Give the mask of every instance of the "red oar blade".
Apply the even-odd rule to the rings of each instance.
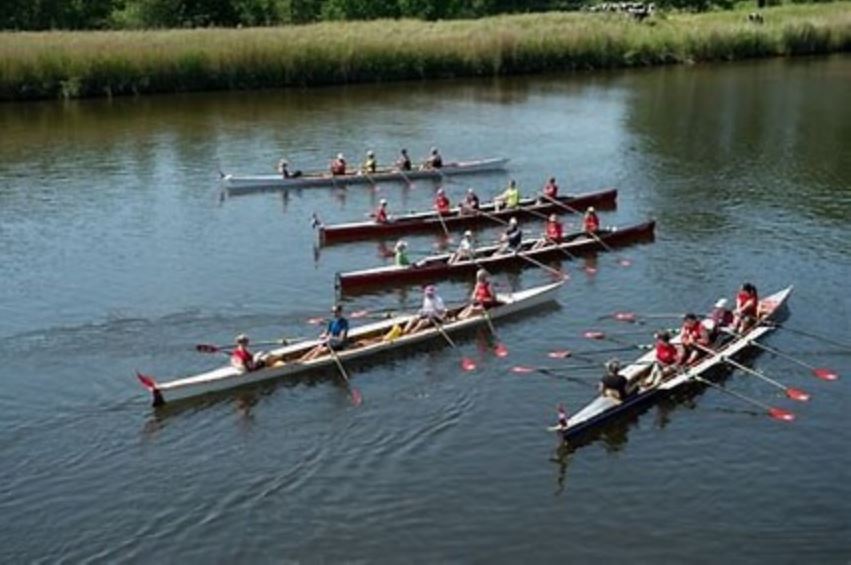
[[[555,350],[557,351],[552,351],[548,353],[548,357],[555,359],[563,359],[567,358],[571,356],[572,352],[568,350]]]
[[[514,366],[511,370],[515,373],[524,374],[528,374],[534,372],[535,370],[534,368],[526,366]]]
[[[795,420],[795,416],[792,412],[779,408],[775,407],[771,407],[768,411],[769,416],[774,419],[781,421],[787,422],[791,422]]]
[[[363,400],[362,395],[358,389],[352,387],[351,392],[351,399],[354,406],[360,406]]]
[[[324,322],[324,318],[320,317],[315,317],[307,319],[307,323],[312,325],[316,325],[320,324]]]
[[[587,266],[583,269],[587,275],[595,275],[598,271],[598,269],[594,267],[588,266]]]
[[[509,352],[507,347],[502,343],[498,343],[494,349],[494,354],[500,358],[504,358],[508,356]]]
[[[144,387],[150,391],[156,390],[157,384],[153,377],[137,372],[137,377],[141,383],[143,387]]]
[[[586,338],[589,339],[600,340],[604,338],[605,338],[605,334],[603,332],[597,331],[587,331],[582,335]]]
[[[636,319],[636,314],[633,312],[616,312],[613,314],[613,318],[618,321],[629,322],[634,322]]]
[[[350,313],[349,317],[354,319],[366,317],[369,313],[369,311],[364,309],[365,310],[360,310]]]
[[[804,402],[810,400],[810,394],[802,390],[796,388],[788,387],[786,390],[786,394],[788,398],[799,401]]]
[[[835,371],[825,368],[814,368],[813,371],[814,376],[827,381],[834,381],[838,380],[839,376]]]
[[[464,371],[469,372],[475,370],[477,366],[474,360],[468,357],[463,357],[461,360],[461,366]]]
[[[632,262],[628,259],[623,258],[618,261],[619,265],[623,267],[627,267],[631,266]]]

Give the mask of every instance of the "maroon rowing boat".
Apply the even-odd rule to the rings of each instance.
[[[623,246],[644,241],[652,241],[654,236],[655,220],[622,228],[608,228],[599,230],[596,234],[599,240],[593,238],[582,232],[578,232],[566,235],[563,243],[531,250],[537,239],[524,240],[519,254],[512,253],[493,255],[499,245],[494,245],[477,249],[475,260],[465,260],[455,263],[449,263],[450,253],[431,256],[408,266],[383,266],[362,270],[336,273],[335,286],[339,292],[344,293],[373,286],[385,284],[391,285],[434,282],[438,280],[458,275],[468,276],[480,268],[495,270],[516,265],[531,265],[536,261],[557,257],[567,258],[613,247]]]
[[[561,213],[567,212],[566,207],[583,211],[590,205],[602,209],[614,209],[616,205],[617,189],[609,189],[597,192],[556,197],[561,205],[550,201],[533,198],[521,199],[519,207],[495,211],[493,202],[481,205],[481,211],[487,212],[488,216],[472,211],[462,211],[456,206],[447,214],[443,214],[443,221],[448,229],[467,227],[494,221],[490,216],[506,220],[515,215],[519,220],[528,219],[540,219],[540,214]],[[429,231],[441,231],[443,227],[436,211],[406,214],[395,217],[390,222],[380,223],[371,220],[330,225],[318,224],[320,241],[325,245],[348,240],[382,237],[414,232]]]

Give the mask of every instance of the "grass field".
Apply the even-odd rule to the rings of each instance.
[[[851,1],[781,6],[763,10],[764,25],[748,24],[745,10],[696,14],[660,14],[640,24],[618,14],[552,13],[426,23],[413,20],[327,23],[273,28],[92,32],[0,33],[0,100],[12,100],[294,86],[625,67],[837,52],[851,50]]]

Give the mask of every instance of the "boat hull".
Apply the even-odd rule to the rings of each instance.
[[[451,213],[443,216],[443,223],[435,212],[430,212],[401,216],[388,223],[364,222],[356,222],[319,227],[319,240],[324,245],[362,239],[396,236],[400,234],[443,230],[444,223],[448,230],[465,228],[483,224],[494,224],[495,220],[483,214],[471,213],[461,213],[458,208],[454,208]],[[482,205],[482,211],[506,221],[514,215],[518,220],[531,219],[540,220],[540,214],[565,213],[565,205],[582,211],[590,205],[600,209],[614,209],[616,205],[617,189],[609,189],[592,193],[557,197],[561,205],[546,200],[540,201],[531,198],[522,200],[520,208],[505,209],[495,212],[493,203]]]
[[[238,371],[232,367],[226,366],[206,373],[157,384],[151,391],[155,406],[236,388],[240,388],[275,379],[299,376],[334,366],[334,359],[328,355],[310,361],[302,362],[291,362],[246,373]],[[529,289],[500,297],[504,303],[489,310],[490,318],[496,319],[527,310],[554,300],[563,283],[559,282]],[[442,340],[442,336],[436,328],[427,328],[414,334],[402,336],[392,341],[380,341],[359,347],[352,347],[339,351],[340,362],[346,363],[387,352],[401,349],[430,340]],[[411,316],[402,316],[361,326],[352,330],[349,337],[352,342],[371,336],[388,332],[397,324],[404,325]],[[269,351],[272,356],[299,356],[320,344],[318,339]],[[444,324],[443,329],[449,334],[457,333],[487,323],[484,317],[478,316],[463,320],[458,320]]]
[[[478,173],[504,169],[508,161],[508,158],[492,158],[446,164],[441,170],[416,170],[401,172],[394,170],[381,171],[368,175],[358,173],[331,176],[328,172],[312,173],[296,178],[284,178],[279,175],[239,175],[227,174],[222,177],[221,182],[230,195],[238,195],[267,190],[276,190],[294,188],[341,187],[352,185],[375,184],[381,182],[405,182],[416,179],[441,179],[445,176]]]
[[[455,276],[466,276],[481,268],[497,270],[517,266],[533,266],[532,262],[522,257],[528,257],[535,261],[547,260],[554,257],[563,259],[570,258],[565,252],[575,256],[606,249],[598,240],[580,234],[572,234],[576,238],[558,245],[524,252],[519,256],[512,254],[478,258],[474,261],[464,261],[452,264],[448,263],[449,254],[437,255],[406,267],[388,266],[356,271],[342,272],[337,273],[335,284],[339,293],[351,293],[381,285],[390,285],[433,282]],[[652,241],[654,236],[655,222],[649,221],[640,224],[599,234],[600,239],[609,247],[619,247],[635,243]],[[497,247],[493,245],[480,251],[491,251]],[[526,245],[532,244],[535,240],[527,240]]]

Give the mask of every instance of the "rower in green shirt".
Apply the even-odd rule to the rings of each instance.
[[[396,266],[409,266],[410,263],[407,252],[407,243],[403,240],[399,240],[395,246],[395,257],[394,262]]]
[[[520,193],[515,180],[512,178],[507,189],[502,194],[495,199],[496,209],[498,210],[504,208],[515,208],[519,206],[520,200]]]

